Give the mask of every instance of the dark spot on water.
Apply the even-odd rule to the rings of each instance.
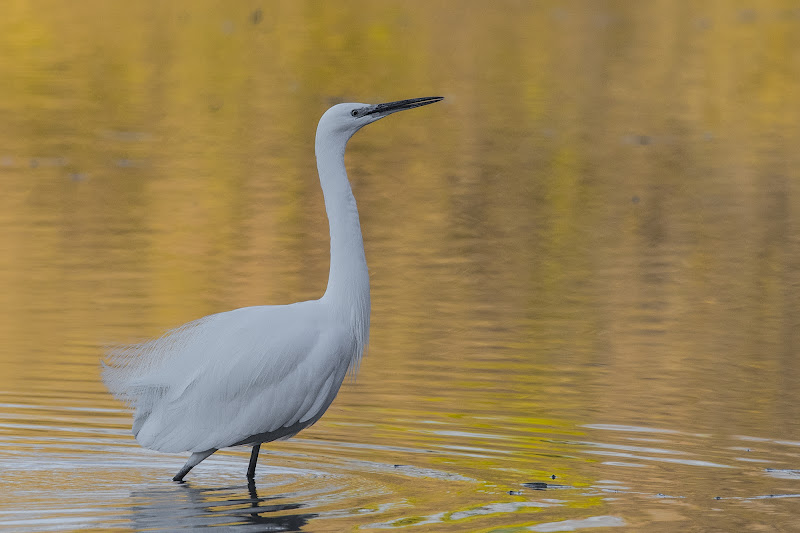
[[[757,19],[757,14],[755,10],[749,9],[744,9],[739,11],[738,18],[741,23],[749,24],[754,23]]]
[[[547,483],[543,482],[530,482],[528,483],[523,483],[522,485],[523,487],[530,488],[536,490],[544,490],[548,488],[548,487]]]
[[[695,20],[695,25],[698,29],[702,30],[706,30],[711,28],[713,24],[712,20],[708,18],[702,18]]]
[[[653,138],[647,135],[641,134],[629,134],[622,137],[621,141],[625,144],[646,146],[653,142]]]

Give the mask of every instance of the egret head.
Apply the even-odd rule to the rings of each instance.
[[[422,106],[441,101],[444,97],[423,97],[373,105],[361,103],[344,103],[335,105],[326,111],[320,120],[318,131],[318,138],[320,133],[344,135],[347,140],[357,131],[364,126],[396,112]]]

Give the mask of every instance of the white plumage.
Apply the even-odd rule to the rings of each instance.
[[[134,408],[133,434],[142,446],[164,452],[193,452],[191,457],[173,479],[180,482],[190,469],[220,448],[238,445],[253,445],[248,476],[253,477],[260,443],[290,437],[319,420],[335,397],[349,368],[355,373],[368,340],[370,305],[369,280],[357,208],[345,171],[344,156],[346,143],[359,128],[395,112],[440,101],[441,97],[428,97],[374,105],[355,103],[335,105],[325,113],[318,124],[315,146],[319,175],[330,225],[331,261],[327,290],[320,299],[286,305],[248,307],[204,317],[173,330],[155,340],[110,350],[103,374],[105,384],[114,395]]]

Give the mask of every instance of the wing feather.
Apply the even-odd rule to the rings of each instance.
[[[133,432],[142,446],[166,452],[198,451],[235,445],[255,435],[286,437],[286,427],[298,430],[317,421],[334,398],[359,345],[353,333],[331,321],[317,300],[284,306],[251,307],[209,316],[167,333],[159,339],[111,351],[104,372],[105,383],[116,396],[135,408]]]

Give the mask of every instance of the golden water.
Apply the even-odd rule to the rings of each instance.
[[[224,526],[237,530],[561,531],[603,526],[619,531],[789,531],[800,527],[800,106],[800,9],[795,2],[466,2],[432,5],[415,2],[61,2],[9,0],[0,22],[0,527],[28,531],[78,528],[165,529]],[[248,450],[215,453],[177,486],[169,480],[186,458],[141,450],[130,435],[130,414],[104,390],[99,378],[103,346],[146,338],[200,316],[239,307],[317,298],[328,276],[327,228],[313,157],[315,121],[331,103],[346,100],[373,102],[442,94],[446,102],[394,116],[359,133],[350,144],[347,161],[362,220],[373,289],[372,336],[357,383],[347,383],[323,420],[295,439],[265,446],[254,487],[244,481]]]

